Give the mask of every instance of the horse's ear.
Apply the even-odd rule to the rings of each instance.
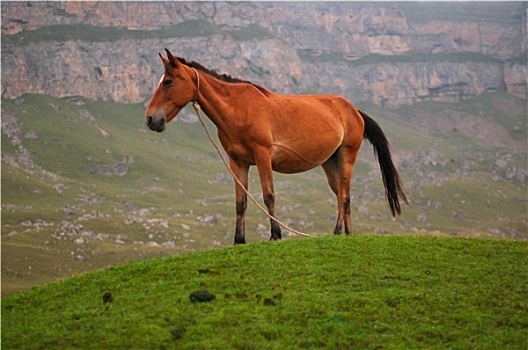
[[[180,63],[172,54],[166,47],[165,50],[167,54],[168,62],[169,62],[171,67],[174,68],[178,68],[180,64]]]
[[[159,56],[164,66],[166,66],[168,63],[169,65],[169,63],[168,59],[167,59],[160,54],[162,53],[159,53]]]

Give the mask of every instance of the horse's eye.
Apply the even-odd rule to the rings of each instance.
[[[170,80],[165,80],[164,83],[164,85],[167,87],[173,84],[171,83],[174,81]]]

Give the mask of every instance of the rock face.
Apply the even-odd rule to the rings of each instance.
[[[436,4],[345,3],[159,2],[2,2],[2,97],[16,98],[25,93],[39,93],[62,97],[79,95],[91,98],[130,103],[142,102],[149,98],[162,70],[157,53],[167,47],[179,56],[198,61],[210,68],[260,84],[277,92],[310,93],[316,92],[339,93],[356,102],[369,101],[388,107],[428,100],[453,102],[488,91],[505,91],[525,99],[527,93],[526,44],[526,3],[501,5],[493,3],[454,4],[449,16],[440,10],[436,16]],[[47,40],[41,39],[35,34],[59,29],[68,30],[79,24],[87,25],[86,31],[102,27],[119,31],[118,38],[111,37],[109,31],[91,37],[84,35]],[[477,14],[500,10],[503,16],[483,16]],[[166,28],[174,28],[173,35],[162,34]],[[470,10],[459,6],[473,6]]]
[[[38,93],[61,97],[78,95],[90,98],[129,103],[141,102],[150,97],[163,71],[157,52],[166,48],[177,48],[181,57],[195,58],[208,67],[217,69],[221,72],[263,84],[269,89],[286,92],[292,91],[292,80],[301,81],[301,62],[295,51],[287,47],[277,39],[237,42],[229,36],[214,35],[206,37],[135,40],[122,40],[111,43],[78,41],[52,42],[31,44],[23,47],[11,45],[2,46],[2,97],[16,98],[25,93]],[[275,60],[280,54],[281,62]]]

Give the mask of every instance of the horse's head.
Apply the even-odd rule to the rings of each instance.
[[[194,73],[190,68],[181,63],[171,54],[169,50],[165,49],[167,54],[167,59],[160,54],[159,55],[164,66],[165,71],[156,88],[146,111],[146,124],[151,130],[159,132],[164,131],[167,123],[171,121],[186,104],[193,101],[197,87],[192,78]]]

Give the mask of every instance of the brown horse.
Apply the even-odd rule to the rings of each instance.
[[[343,227],[348,235],[351,231],[350,206],[350,184],[354,165],[364,137],[372,143],[379,162],[388,203],[393,216],[401,213],[399,198],[407,202],[398,173],[392,161],[389,144],[379,125],[365,113],[357,109],[343,97],[332,95],[283,95],[274,93],[257,85],[214,72],[195,62],[188,63],[183,59],[175,57],[166,48],[167,58],[160,55],[165,71],[146,110],[146,124],[153,131],[162,132],[179,111],[190,102],[198,102],[202,109],[218,129],[218,137],[229,158],[230,168],[247,190],[249,167],[256,164],[260,178],[264,202],[270,214],[275,217],[275,199],[272,171],[287,173],[304,172],[320,165],[324,170],[330,187],[337,197],[338,214],[334,234],[340,234]],[[235,244],[245,243],[245,213],[247,206],[247,195],[235,180],[236,213]],[[281,239],[281,230],[278,223],[271,219],[271,240]]]

